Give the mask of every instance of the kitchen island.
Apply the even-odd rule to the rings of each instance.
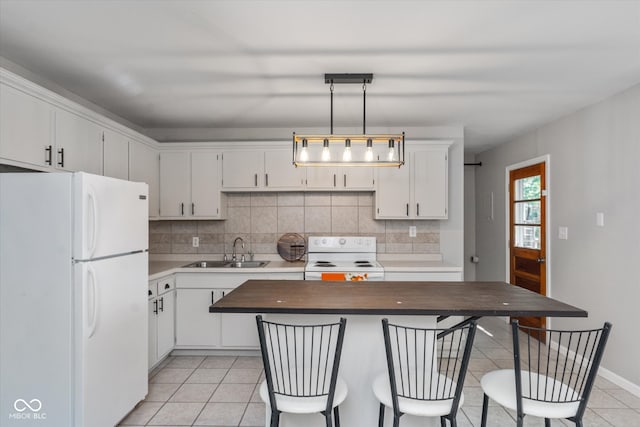
[[[265,318],[271,321],[286,323],[311,324],[336,322],[340,317],[348,318],[339,373],[347,382],[349,393],[344,403],[340,406],[341,424],[350,427],[366,427],[377,425],[378,403],[371,389],[372,380],[386,369],[381,319],[386,316],[392,323],[427,328],[436,328],[438,316],[462,316],[466,317],[509,316],[587,317],[586,311],[503,282],[346,282],[249,280],[209,307],[211,313],[265,313]],[[282,427],[323,425],[323,417],[283,415],[280,422]],[[402,419],[402,427],[439,425],[439,419],[426,421],[405,415]]]

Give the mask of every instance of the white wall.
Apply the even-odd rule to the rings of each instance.
[[[464,280],[473,282],[476,278],[476,265],[470,261],[470,258],[476,254],[476,229],[475,225],[476,221],[475,184],[475,175],[477,166],[466,166],[463,168],[464,178],[464,272]],[[475,155],[471,153],[465,153],[464,160],[465,163],[476,163]]]
[[[476,170],[476,250],[481,259],[476,271],[478,280],[504,280],[506,276],[505,185],[505,168],[510,165],[546,154],[550,155],[550,199],[551,207],[550,230],[550,288],[552,297],[588,310],[588,319],[552,319],[552,327],[575,328],[600,325],[605,321],[613,322],[613,329],[603,363],[604,368],[632,383],[627,385],[636,391],[640,390],[640,335],[637,322],[640,305],[640,282],[637,263],[640,258],[640,100],[640,84],[617,95],[521,136],[513,141],[477,155],[475,159],[484,165]],[[559,226],[569,227],[569,240],[559,240],[556,235]],[[604,228],[596,226],[596,212],[604,212]],[[490,219],[490,193],[494,194],[494,218]]]

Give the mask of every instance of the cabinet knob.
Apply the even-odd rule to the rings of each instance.
[[[170,284],[168,283],[166,283],[164,287],[164,289],[169,289],[170,288]]]

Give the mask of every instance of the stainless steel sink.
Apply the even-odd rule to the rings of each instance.
[[[227,266],[225,265],[229,263],[228,261],[199,261],[183,266],[185,268],[221,268]]]
[[[269,261],[238,261],[236,262],[228,262],[225,266],[225,267],[232,268],[258,268],[263,267],[269,263]]]
[[[269,263],[269,261],[199,261],[183,266],[183,268],[258,268],[263,267]]]

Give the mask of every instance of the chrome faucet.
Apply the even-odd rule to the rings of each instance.
[[[242,242],[241,244],[241,248],[243,249],[245,248],[245,244],[243,239],[241,237],[237,237],[234,241],[233,245],[232,256],[232,260],[233,262],[237,261],[236,250],[236,245],[238,241],[238,240]],[[245,256],[243,253],[241,261],[244,261]]]

